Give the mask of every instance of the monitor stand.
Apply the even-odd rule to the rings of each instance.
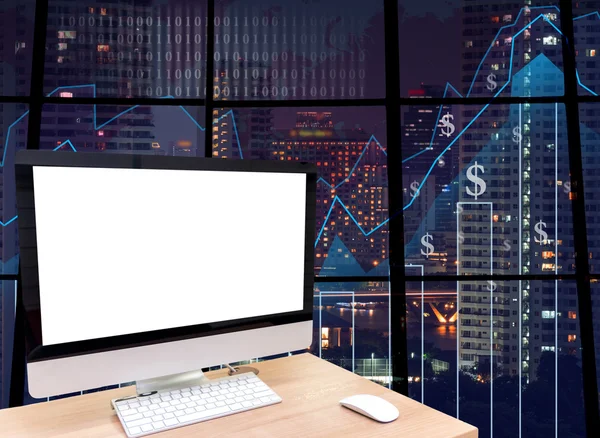
[[[149,379],[136,381],[136,391],[138,396],[161,390],[183,388],[201,385],[210,381],[200,369],[196,371],[193,371],[170,375]]]
[[[202,385],[210,381],[200,369],[196,371],[193,371],[159,377],[155,378],[136,381],[136,391],[138,396],[161,390],[183,388]],[[259,371],[255,368],[246,366],[242,366],[238,367],[233,367],[236,371],[234,374],[231,370],[227,373],[230,375],[251,372],[258,375]]]

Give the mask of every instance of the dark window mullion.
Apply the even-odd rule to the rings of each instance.
[[[560,0],[560,17],[564,36],[562,40],[563,66],[564,64],[565,102],[568,140],[570,175],[574,198],[572,202],[573,223],[578,225],[573,227],[575,252],[577,296],[579,310],[583,382],[583,389],[585,404],[585,413],[587,436],[595,436],[600,428],[600,415],[598,395],[597,372],[595,360],[594,327],[592,309],[591,288],[589,280],[589,268],[587,232],[583,172],[583,166],[581,145],[576,60],[576,54],[572,4],[570,0]]]

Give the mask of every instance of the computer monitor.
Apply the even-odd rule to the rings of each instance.
[[[29,392],[34,397],[47,397],[115,384],[175,375],[211,366],[305,349],[312,341],[313,265],[315,218],[316,168],[309,163],[206,159],[202,158],[33,151],[18,151],[16,159],[16,177],[23,307],[26,321]]]

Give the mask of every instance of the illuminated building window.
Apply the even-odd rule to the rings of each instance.
[[[97,45],[97,51],[100,52],[108,52],[110,50],[110,46],[105,44],[101,44]]]
[[[576,342],[577,338],[578,337],[574,334],[569,334],[568,337],[568,342]]]
[[[546,311],[542,311],[542,318],[545,319],[551,319],[555,318],[555,311],[550,311],[544,310]]]
[[[499,23],[500,21],[500,17],[498,16],[492,16],[491,18],[491,22],[494,23]]]
[[[59,96],[63,98],[71,98],[73,97],[73,93],[72,92],[68,92],[64,91],[59,93]]]
[[[596,49],[587,49],[586,52],[586,56],[591,57],[595,57],[596,55]]]
[[[577,317],[577,316],[576,312],[573,311],[569,311],[568,314],[568,318],[571,319],[576,319]]]
[[[558,43],[558,38],[555,36],[546,36],[544,37],[543,38],[543,45],[557,45]]]

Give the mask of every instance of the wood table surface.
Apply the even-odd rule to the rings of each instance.
[[[439,412],[310,354],[309,353],[251,364],[260,371],[259,377],[283,399],[282,403],[178,428],[153,435],[157,438],[184,437],[351,437],[377,437],[478,438],[477,428]],[[0,410],[0,437],[58,437],[89,438],[126,437],[122,427],[110,404],[110,400],[135,394],[134,386],[94,393],[22,407]],[[400,411],[400,417],[392,423],[379,423],[343,407],[338,403],[341,399],[356,394],[371,394],[379,396],[394,404]],[[226,376],[226,369],[207,373],[207,377],[214,378]]]

